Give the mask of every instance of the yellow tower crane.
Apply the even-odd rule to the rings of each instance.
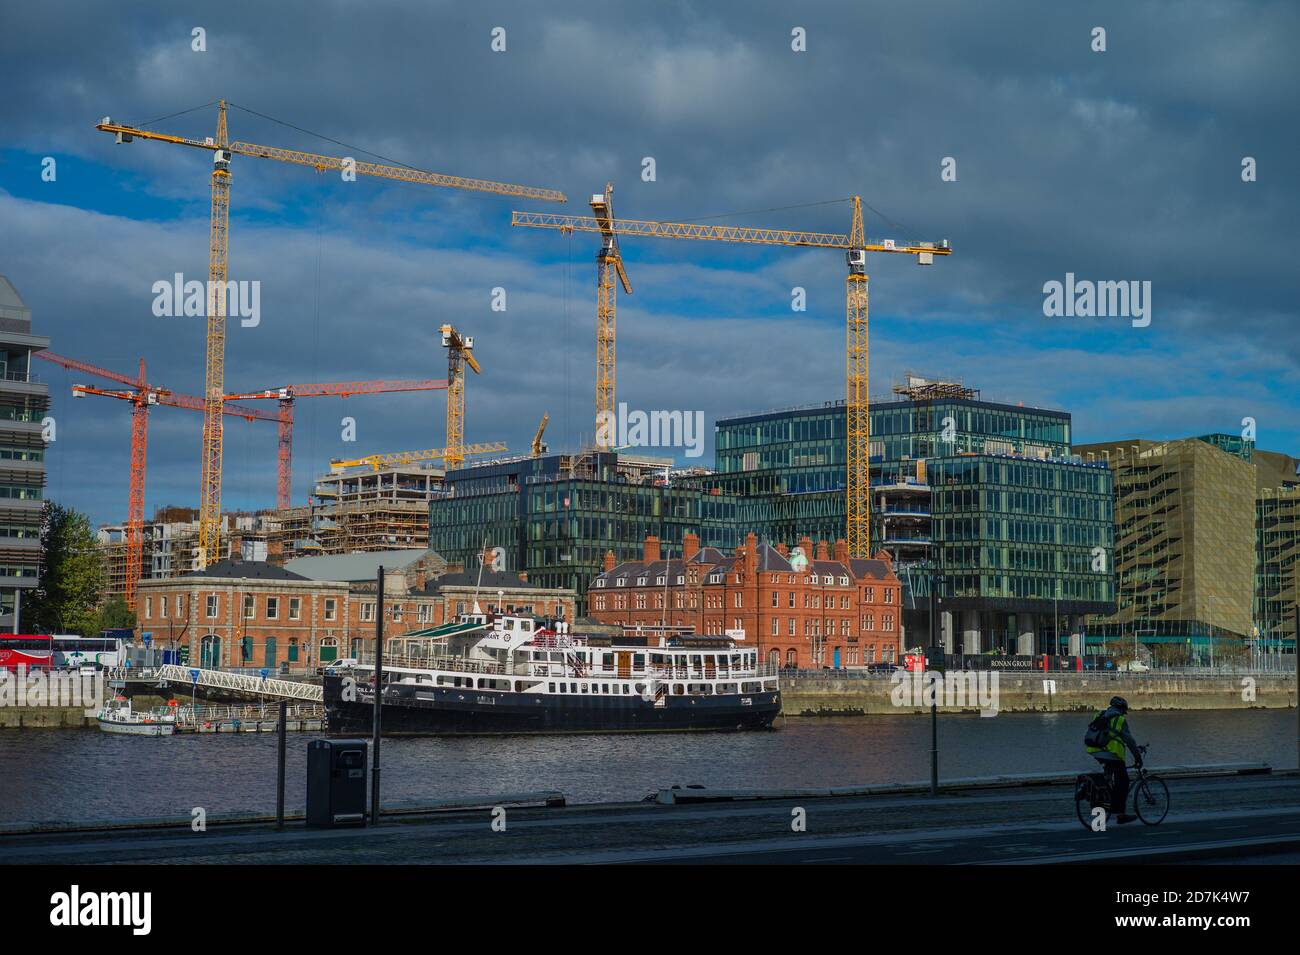
[[[402,466],[422,461],[439,460],[449,461],[449,448],[375,454],[353,459],[335,459],[331,461],[331,470],[336,471],[359,466],[369,466],[375,470],[379,470],[385,467]],[[507,447],[503,442],[488,442],[460,446],[461,461],[465,456],[507,451]]]
[[[890,240],[866,242],[859,196],[852,197],[852,224],[848,235],[797,231],[614,218],[607,207],[611,188],[606,186],[604,213],[598,209],[595,218],[514,211],[511,225],[601,234],[604,244],[602,254],[621,235],[787,246],[845,249],[848,268],[846,283],[846,356],[847,414],[846,536],[851,557],[870,557],[870,527],[868,357],[868,284],[865,255],[869,252],[914,254],[919,265],[932,265],[934,255],[950,255],[949,241],[901,243]],[[612,406],[614,335],[611,281],[602,261],[598,307],[597,423],[599,432],[600,411]],[[608,371],[603,370],[600,337],[608,326]],[[600,401],[601,381],[607,377],[612,392],[607,406]],[[621,257],[614,243],[613,256],[621,276]],[[602,315],[608,299],[609,318]],[[593,210],[601,197],[592,199]]]
[[[469,366],[476,374],[481,374],[481,367],[472,354],[473,338],[462,335],[449,324],[443,324],[441,328],[442,344],[448,351],[448,382],[446,424],[446,446],[443,458],[448,468],[458,467],[464,460],[465,366]]]
[[[547,450],[547,446],[542,439],[549,420],[549,413],[544,413],[542,418],[531,443],[531,457],[536,458],[540,456]]]
[[[616,321],[617,289],[614,283],[615,275],[626,294],[632,294],[632,287],[623,263],[618,243],[617,233],[613,227],[612,183],[607,183],[603,194],[592,195],[591,204],[602,238],[602,247],[597,256],[598,262],[596,353],[596,447],[608,451],[606,436],[612,432],[610,425],[616,414]]]
[[[107,116],[95,128],[114,135],[119,145],[141,139],[205,149],[213,153],[209,250],[209,273],[204,401],[205,411],[202,448],[198,560],[200,569],[219,557],[220,513],[222,476],[224,381],[229,209],[231,178],[230,165],[233,155],[257,157],[311,167],[318,172],[333,170],[413,183],[561,202],[567,201],[564,194],[554,190],[433,173],[407,167],[392,166],[314,154],[301,151],[228,140],[225,100],[218,101],[216,136],[198,140],[115,123]]]

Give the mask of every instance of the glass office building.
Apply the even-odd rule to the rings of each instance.
[[[447,473],[444,490],[436,494],[430,505],[430,547],[449,561],[473,568],[485,548],[502,548],[503,570],[527,573],[528,580],[544,587],[573,587],[579,594],[580,612],[584,612],[588,581],[602,572],[605,552],[612,550],[619,561],[640,558],[646,535],[658,535],[665,556],[680,556],[685,532],[697,532],[703,545],[731,550],[744,541],[737,522],[738,502],[734,496],[664,478],[671,461],[632,457],[606,451],[581,454],[554,454],[475,465]]]
[[[1113,484],[1105,464],[1086,462],[1070,453],[1071,429],[1069,413],[984,401],[971,389],[949,386],[904,389],[907,393],[871,404],[872,550],[889,549],[906,588],[905,645],[927,643],[930,560],[941,566],[942,639],[950,652],[1051,652],[1079,645],[1083,615],[1113,610]],[[739,518],[758,534],[777,541],[809,536],[831,540],[845,535],[845,406],[842,401],[723,419],[716,424],[717,472],[709,481],[739,499]]]
[[[942,564],[942,637],[951,652],[977,653],[999,648],[1024,653],[1069,649],[1069,636],[1080,634],[1083,614],[1113,611],[1113,486],[1108,468],[1070,456],[1070,417],[1068,413],[981,401],[975,391],[953,387],[916,391],[872,405],[873,552],[887,548],[905,585],[904,646],[928,643],[929,561]],[[451,472],[430,509],[430,546],[450,562],[472,565],[485,546],[505,549],[506,570],[524,571],[541,586],[574,587],[582,596],[609,549],[620,559],[638,559],[646,534],[659,536],[666,556],[679,555],[686,531],[698,532],[702,545],[732,551],[751,531],[767,542],[793,544],[805,537],[832,542],[845,536],[845,404],[841,401],[723,419],[716,426],[716,470],[666,474],[671,461],[608,453],[556,454],[479,464]]]

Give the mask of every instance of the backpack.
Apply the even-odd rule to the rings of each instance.
[[[1089,724],[1084,737],[1085,746],[1097,749],[1106,749],[1114,735],[1111,729],[1110,720],[1104,710],[1097,714]]]

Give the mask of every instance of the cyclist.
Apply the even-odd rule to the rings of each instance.
[[[1127,768],[1125,764],[1125,747],[1133,753],[1136,768],[1141,766],[1143,761],[1141,753],[1127,721],[1128,704],[1124,698],[1116,696],[1111,699],[1108,709],[1099,712],[1090,725],[1085,740],[1087,751],[1102,765],[1112,796],[1112,806],[1108,809],[1116,815],[1118,824],[1130,823],[1135,817],[1125,813],[1129,783]]]

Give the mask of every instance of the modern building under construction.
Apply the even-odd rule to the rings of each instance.
[[[333,471],[316,479],[310,505],[277,510],[223,514],[221,522],[221,558],[239,555],[244,559],[281,565],[295,557],[428,548],[428,501],[442,486],[442,469],[409,465],[376,469],[365,467]],[[143,528],[142,580],[169,579],[199,570],[199,516],[194,509],[162,508]],[[125,524],[101,526],[98,534],[108,573],[108,594],[124,594],[127,556]]]

